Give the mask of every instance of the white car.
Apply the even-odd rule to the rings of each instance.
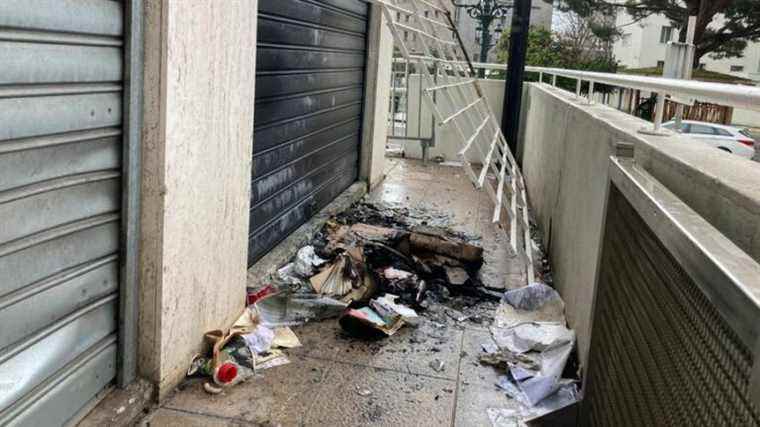
[[[676,131],[682,134],[687,134],[694,139],[708,144],[721,150],[751,159],[755,156],[755,150],[756,142],[747,129],[711,123],[695,121],[685,120],[682,123],[681,129]],[[663,127],[670,130],[675,130],[675,121],[671,121],[663,124]]]

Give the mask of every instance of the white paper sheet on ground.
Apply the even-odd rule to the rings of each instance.
[[[275,337],[275,334],[273,330],[263,325],[259,325],[250,333],[242,335],[242,336],[251,352],[255,354],[263,353],[269,350]]]
[[[395,302],[398,297],[392,294],[385,294],[384,296],[370,301],[370,305],[385,321],[390,323],[394,322],[396,317],[399,317],[406,322],[413,325],[417,323],[419,319],[418,314],[411,308]]]
[[[517,383],[517,387],[523,392],[530,406],[534,406],[558,390],[560,385],[561,376],[569,356],[573,347],[573,342],[541,352],[540,354],[540,370],[538,374],[524,381]]]
[[[487,408],[486,412],[489,418],[492,427],[519,427],[521,415],[519,411],[515,409],[505,408]]]
[[[573,342],[575,338],[574,332],[561,324],[552,322],[529,322],[506,328],[494,328],[492,334],[496,342],[500,348],[506,349],[515,354],[522,354],[531,351],[541,351],[564,344]]]
[[[290,326],[299,325],[312,320],[321,320],[341,315],[349,304],[327,297],[322,297],[312,294],[282,294],[269,297],[259,301],[253,306],[261,318],[261,324],[271,328],[282,326]]]
[[[298,252],[293,264],[294,264],[293,272],[303,278],[307,278],[313,275],[316,267],[318,267],[328,262],[316,255],[314,247],[310,245],[302,247]]]
[[[557,391],[543,399],[542,401],[533,406],[528,403],[526,397],[514,383],[509,380],[507,376],[502,376],[497,384],[508,396],[516,401],[521,405],[517,412],[521,420],[535,419],[548,413],[561,409],[578,401],[579,399],[579,394],[577,386],[573,380],[560,380]]]
[[[551,300],[560,299],[560,297],[556,290],[543,283],[537,282],[521,288],[506,291],[504,295],[504,300],[517,309],[528,311],[535,311]]]
[[[274,330],[274,338],[272,342],[272,347],[277,348],[292,348],[301,347],[302,345],[299,339],[295,333],[288,327],[279,327]]]
[[[574,403],[579,400],[579,395],[577,385],[573,382],[571,383],[561,383],[557,391],[544,399],[532,408],[527,409],[525,413],[527,417],[526,420],[537,418],[551,412],[561,409]]]
[[[558,293],[553,289],[542,283],[535,283],[528,286],[505,292],[502,303],[496,313],[494,326],[498,328],[511,327],[521,323],[530,322],[556,322],[566,324],[564,313],[565,305]]]
[[[260,356],[256,357],[255,362],[255,370],[263,370],[291,363],[287,357],[282,351],[278,350],[274,350],[264,356]]]

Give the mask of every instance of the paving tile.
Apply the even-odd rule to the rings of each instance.
[[[227,419],[180,411],[163,408],[159,408],[144,419],[138,425],[141,427],[232,427],[255,426],[255,424],[243,420]]]
[[[477,384],[467,384],[461,383],[457,391],[456,411],[454,427],[492,426],[488,416],[488,408],[495,408],[513,410],[519,414],[519,404],[515,401],[509,398],[502,392],[497,390],[495,386],[484,386]]]
[[[427,318],[422,318],[419,327],[406,326],[391,337],[373,341],[360,340],[343,333],[338,324],[323,322],[320,342],[317,336],[319,332],[315,330],[315,339],[301,337],[305,347],[301,354],[311,357],[322,357],[341,362],[394,370],[398,372],[418,374],[439,378],[456,379],[463,331],[461,328],[448,327],[440,328]],[[437,360],[444,362],[442,372],[437,371],[430,365]],[[318,343],[313,351],[308,350],[309,343]],[[293,330],[299,335],[299,329]],[[329,351],[323,350],[330,347]]]
[[[437,426],[452,425],[455,382],[369,367],[364,367],[347,364],[336,364],[336,368],[332,370],[324,382],[315,403],[310,407],[304,422],[306,426]],[[370,395],[362,395],[366,390]]]
[[[294,349],[286,350],[289,355],[307,356],[309,357],[328,360],[334,360],[336,351],[340,351],[341,347],[346,344],[344,340],[339,339],[338,335],[342,333],[337,319],[328,319],[317,322],[310,322],[304,325],[292,327],[293,331],[298,337],[303,346]]]
[[[369,196],[368,200],[375,203],[398,204],[408,205],[419,200],[426,190],[426,184],[421,182],[417,183],[413,182],[405,183],[384,182]]]
[[[482,365],[479,361],[480,355],[484,354],[481,346],[485,343],[493,343],[489,330],[477,330],[468,328],[464,333],[459,373],[459,381],[463,384],[467,384],[480,385],[487,388],[492,388],[497,383],[500,376],[505,375],[492,366]]]
[[[203,390],[202,381],[196,381],[171,397],[161,406],[165,408],[220,417],[238,419],[256,423],[267,423],[287,425],[294,425],[300,422],[320,383],[331,368],[331,362],[292,355],[290,364],[261,371],[254,377],[225,391],[219,395],[210,395]]]

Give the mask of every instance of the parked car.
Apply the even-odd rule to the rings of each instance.
[[[756,141],[751,135],[748,129],[705,122],[684,120],[678,132],[683,134],[687,134],[694,139],[708,144],[718,149],[750,159],[755,156]],[[667,129],[675,130],[675,121],[671,121],[662,125]]]

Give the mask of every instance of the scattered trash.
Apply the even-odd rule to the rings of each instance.
[[[271,328],[275,327],[299,325],[314,320],[322,320],[340,316],[349,304],[328,297],[324,297],[314,294],[306,294],[280,293],[261,300],[252,306],[261,319],[261,324]]]
[[[409,238],[409,242],[412,247],[420,250],[427,251],[464,261],[478,263],[482,261],[483,248],[475,246],[462,242],[456,242],[437,235],[413,232]]]
[[[357,287],[360,280],[360,275],[354,266],[349,255],[343,253],[337,257],[336,261],[324,269],[319,273],[310,278],[310,282],[314,290],[317,294],[331,296],[342,297],[349,293],[355,287]]]
[[[535,322],[529,322],[516,325],[510,328],[494,328],[492,334],[499,347],[505,348],[515,354],[522,354],[532,350],[539,352],[565,344],[574,342],[575,333],[559,323]]]
[[[417,326],[422,312],[438,327],[468,321],[481,323],[490,318],[486,311],[495,309],[495,305],[472,311],[485,302],[495,304],[503,295],[485,289],[479,279],[478,273],[483,261],[483,249],[474,243],[478,239],[445,228],[447,216],[417,211],[407,208],[382,208],[366,203],[357,203],[350,209],[331,218],[309,244],[300,248],[291,260],[265,277],[259,286],[247,289],[246,301],[248,308],[232,328],[226,331],[211,331],[205,335],[213,350],[191,363],[188,375],[202,375],[210,378],[204,386],[208,393],[221,393],[224,388],[249,378],[255,372],[291,363],[286,350],[303,345],[290,326],[337,317],[342,329],[349,335],[363,339],[380,339],[396,334],[406,326]],[[430,367],[437,372],[444,371],[444,361],[434,360]],[[361,396],[371,396],[372,390],[361,387],[355,391]],[[496,348],[494,354],[501,354],[503,350]],[[434,345],[430,351],[441,351]]]
[[[520,419],[521,419],[521,415],[519,411],[515,409],[499,408],[487,408],[486,412],[491,423],[492,427],[517,427],[521,426]]]
[[[395,334],[405,323],[399,318],[395,323],[387,323],[379,314],[369,307],[364,307],[359,309],[350,309],[345,312],[343,316],[339,319],[339,323],[344,330],[353,336],[360,338],[376,339]]]
[[[303,278],[307,278],[313,275],[316,268],[326,263],[327,261],[317,256],[312,245],[301,247],[297,253],[294,263],[293,272]]]
[[[255,360],[255,370],[263,370],[275,367],[284,365],[290,363],[290,361],[284,353],[280,350],[273,350],[268,352],[258,355]]]
[[[253,289],[248,291],[247,295],[246,304],[248,305],[252,305],[262,299],[275,293],[276,293],[275,287],[271,285],[267,285],[260,289]]]
[[[436,372],[443,372],[444,370],[444,362],[438,359],[435,359],[429,363],[429,366]]]
[[[268,351],[272,344],[275,335],[273,330],[263,325],[258,325],[251,333],[243,335],[242,336],[251,352],[256,354]]]
[[[564,303],[556,290],[542,283],[533,283],[527,286],[505,292],[503,302],[497,311],[495,328],[506,328],[527,322],[549,322],[566,323],[564,313]]]
[[[274,330],[274,337],[272,341],[272,347],[277,348],[281,348],[288,349],[295,348],[303,346],[300,341],[294,332],[288,327],[279,327]]]
[[[389,280],[403,280],[408,279],[414,276],[414,274],[407,271],[399,270],[392,267],[387,267],[382,273],[385,278]]]
[[[565,326],[564,304],[557,291],[542,283],[533,283],[525,287],[505,292],[503,302],[491,331],[493,341],[482,344],[481,363],[494,366],[505,373],[497,384],[507,395],[520,403],[523,407],[519,413],[520,417],[539,416],[576,402],[578,398],[575,380],[561,378],[573,349],[575,341],[575,332]]]
[[[520,310],[533,311],[538,310],[549,301],[556,300],[562,300],[556,290],[542,283],[531,283],[530,285],[516,289],[504,292],[504,300],[513,307]]]
[[[214,386],[214,385],[206,381],[203,385],[205,391],[210,394],[219,394],[224,390],[220,387]]]
[[[441,166],[458,167],[462,167],[463,165],[463,163],[458,161],[445,161],[440,163]]]
[[[363,397],[366,397],[371,395],[373,391],[367,388],[363,388],[357,387],[356,392],[359,395]]]
[[[247,308],[231,328],[225,331],[219,330],[208,331],[205,335],[205,339],[212,346],[209,355],[197,354],[191,361],[187,376],[204,376],[211,380],[204,383],[204,390],[211,394],[220,394],[223,388],[232,386],[244,381],[253,376],[255,370],[267,369],[290,362],[280,348],[292,348],[302,345],[290,328],[284,327],[273,330],[261,323],[261,319],[256,311]],[[268,300],[271,296],[259,300],[259,302]]]
[[[379,316],[382,317],[386,324],[393,324],[399,320],[401,320],[409,324],[416,324],[419,317],[415,311],[403,305],[396,303],[397,295],[387,294],[382,297],[370,301],[370,305]]]
[[[449,282],[453,285],[463,285],[469,280],[469,276],[466,270],[460,267],[455,267],[445,266],[446,275]]]

